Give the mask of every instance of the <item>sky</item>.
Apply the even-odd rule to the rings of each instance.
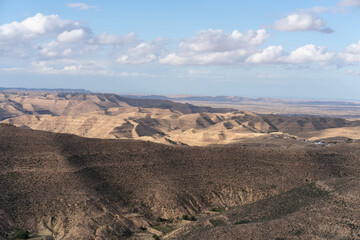
[[[152,94],[171,95],[180,94],[216,96],[221,95],[255,97],[330,99],[360,100],[360,0],[306,0],[300,1],[278,0],[272,1],[258,0],[246,1],[224,0],[220,1],[210,0],[133,0],[129,1],[91,0],[78,2],[54,0],[0,0],[0,87],[55,88],[79,88],[97,92],[108,92],[126,94]]]

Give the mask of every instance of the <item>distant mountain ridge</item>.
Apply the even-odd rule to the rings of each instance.
[[[343,105],[356,106],[360,106],[360,101],[333,100],[311,100],[313,99],[305,100],[295,100],[279,98],[275,98],[261,97],[255,98],[236,96],[221,96],[223,95],[215,96],[206,96],[184,95],[172,95],[168,96],[160,95],[127,95],[119,94],[122,96],[131,98],[142,99],[163,99],[175,101],[192,101],[196,102],[231,103],[238,103],[244,101],[254,101],[259,102],[263,101],[272,102],[285,102],[289,104],[313,105],[323,104],[326,105]]]
[[[288,104],[305,105],[320,105],[318,104],[326,105],[343,106],[341,105],[352,106],[360,106],[360,101],[351,100],[311,100],[313,99],[305,100],[295,100],[282,98],[264,97],[247,97],[235,96],[219,95],[215,96],[197,95],[146,95],[126,94],[122,94],[108,93],[127,98],[136,99],[154,99],[158,100],[181,101],[197,102],[228,103],[237,103],[249,101],[262,102],[262,101],[271,102],[283,102]],[[4,91],[5,92],[19,91],[30,92],[47,92],[70,93],[93,93],[92,91],[85,89],[58,88],[28,88],[18,87],[20,88],[12,87],[0,87],[0,92]]]
[[[121,95],[121,96],[139,99],[163,99],[175,101],[194,101],[215,102],[237,102],[245,100],[250,98],[241,97],[235,96],[195,96],[189,95],[183,96],[175,95],[171,96],[157,95]]]
[[[91,93],[91,91],[84,89],[79,89],[61,88],[25,88],[7,87],[0,87],[0,92],[9,92],[18,91],[37,92],[58,92],[77,93]]]

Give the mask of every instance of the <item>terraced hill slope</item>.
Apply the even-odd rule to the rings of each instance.
[[[115,139],[113,138],[147,140],[160,143],[183,145],[194,145],[225,144],[238,142],[242,139],[261,136],[274,132],[281,132],[313,140],[323,138],[340,136],[354,138],[360,138],[360,121],[352,121],[336,118],[306,117],[302,116],[288,117],[277,115],[259,115],[251,112],[239,111],[232,109],[220,109],[205,107],[201,107],[164,100],[148,99],[134,99],[122,97],[112,94],[64,93],[58,93],[22,92],[18,93],[4,92],[0,94],[0,118],[2,122],[15,124],[16,126],[61,133],[70,133],[85,137]]]

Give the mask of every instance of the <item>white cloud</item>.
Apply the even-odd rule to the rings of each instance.
[[[51,41],[47,43],[38,44],[34,46],[39,52],[37,57],[43,59],[43,60],[47,59],[56,58],[76,58],[81,56],[89,52],[97,50],[99,47],[98,45],[86,44],[85,44],[80,41],[78,42],[74,41],[70,41],[72,39],[67,39],[65,40],[69,40],[68,42],[60,41],[57,40]]]
[[[339,57],[344,61],[351,64],[360,62],[360,41],[359,41],[356,43],[352,44],[347,47],[341,52],[339,53]]]
[[[94,64],[75,64],[71,65],[65,65],[62,69],[58,69],[57,72],[60,73],[68,74],[81,75],[97,75],[108,76],[127,77],[132,77],[141,76],[142,74],[135,72],[116,72],[112,70],[106,69],[99,67]]]
[[[316,6],[311,8],[301,10],[304,12],[317,13],[319,13],[328,12],[332,10],[326,7],[320,6]]]
[[[159,64],[180,65],[223,65],[246,64],[304,64],[317,63],[324,64],[335,60],[335,53],[329,52],[326,48],[317,46],[310,44],[297,48],[289,54],[285,53],[281,45],[275,46],[269,46],[263,49],[259,49],[259,46],[265,41],[268,36],[265,30],[261,29],[257,31],[249,31],[245,34],[235,31],[231,33],[226,33],[220,30],[213,30],[203,31],[197,34],[191,39],[181,41],[177,52],[170,53],[166,56],[159,59]]]
[[[130,33],[124,36],[120,36],[112,34],[103,33],[99,35],[94,35],[89,27],[76,21],[68,20],[63,19],[57,15],[44,15],[40,13],[28,18],[21,22],[16,22],[0,25],[0,56],[5,57],[38,58],[42,59],[59,58],[76,58],[88,52],[97,50],[101,51],[101,47],[113,46],[118,50],[123,51],[127,48],[142,44],[146,44],[139,39],[135,33]]]
[[[68,48],[66,49],[62,52],[63,57],[64,56],[71,56],[73,54],[73,50],[70,48]]]
[[[248,63],[257,63],[255,64],[264,63],[276,63],[280,61],[283,55],[283,50],[282,46],[278,45],[280,46],[270,46],[264,49],[259,52],[252,55],[247,58],[246,61]]]
[[[0,45],[9,44],[16,45],[20,42],[24,42],[35,39],[40,36],[53,36],[65,31],[69,31],[80,28],[81,26],[80,22],[66,20],[62,19],[57,15],[51,15],[45,16],[39,13],[34,16],[28,18],[21,22],[14,22],[6,24],[0,26]]]
[[[316,46],[313,44],[310,44],[303,46],[296,49],[289,54],[286,54],[283,50],[282,46],[270,46],[258,52],[253,54],[246,59],[246,63],[259,64],[300,64],[319,63],[321,64],[328,63],[335,60],[335,53],[327,51],[327,49],[323,47]]]
[[[71,8],[76,8],[82,10],[95,9],[99,7],[95,6],[92,6],[85,3],[67,3],[66,5]]]
[[[156,46],[153,45],[149,43],[144,42],[139,44],[133,48],[129,49],[122,55],[117,59],[117,62],[127,64],[141,64],[151,62],[155,60],[156,60]]]
[[[32,69],[0,69],[4,71],[26,71],[39,73],[44,74],[54,74],[77,75],[95,75],[111,77],[133,77],[147,75],[149,75],[145,73],[131,72],[118,72],[107,68],[102,66],[101,62],[92,61],[86,62],[82,62],[71,60],[70,62],[61,60],[53,60],[49,61],[34,61],[31,63],[33,67]]]
[[[179,65],[184,65],[189,64],[190,61],[185,57],[180,57],[174,53],[170,53],[170,54],[163,58],[159,59],[159,63],[162,64]]]
[[[107,33],[102,33],[98,35],[93,34],[90,28],[85,25],[75,21],[62,19],[57,15],[44,16],[40,13],[21,22],[14,22],[0,26],[0,56],[4,59],[15,56],[49,63],[42,66],[35,64],[31,66],[37,71],[45,73],[63,73],[100,74],[110,76],[135,76],[136,74],[124,72],[120,74],[113,71],[106,71],[106,64],[101,68],[86,64],[88,57],[102,56],[103,61],[109,62],[104,55],[113,57],[112,61],[116,61],[121,64],[141,64],[155,62],[160,64],[177,65],[227,65],[250,64],[294,64],[331,63],[354,64],[360,62],[360,42],[350,45],[338,54],[321,47],[310,44],[300,47],[287,54],[281,45],[262,47],[269,35],[265,29],[251,30],[243,33],[237,30],[230,32],[210,29],[199,32],[189,39],[180,40],[176,50],[171,52],[165,49],[168,39],[158,38],[150,42],[143,41],[133,32],[123,36]],[[305,17],[300,21],[287,22],[288,29],[298,24],[298,29],[310,29],[323,32],[327,24],[313,13],[327,10],[321,7],[317,7],[312,9],[300,10],[298,14]],[[190,75],[202,74],[201,72],[194,70],[188,70]],[[310,20],[306,20],[306,16],[311,16]],[[91,55],[86,53],[96,53]]]
[[[360,6],[360,0],[341,0],[338,4],[339,6],[346,7],[356,6]]]
[[[57,40],[60,42],[69,43],[73,43],[83,41],[89,38],[89,34],[87,33],[82,29],[78,29],[70,31],[65,31],[60,34],[57,36]]]
[[[58,73],[70,74],[79,75],[96,75],[111,76],[115,76],[118,74],[117,73],[111,70],[100,67],[96,64],[94,63],[78,64],[77,63],[70,65],[66,65],[61,69],[57,69]]]
[[[269,37],[265,29],[260,29],[256,31],[252,30],[245,33],[242,33],[235,29],[232,33],[227,33],[222,30],[214,30],[210,29],[208,30],[199,32],[191,39],[181,41],[179,44],[177,53],[171,53],[164,57],[160,58],[159,63],[163,64],[178,65],[207,65],[216,64],[220,65],[227,64],[235,64],[243,62],[244,58],[258,46],[262,44]]]
[[[103,33],[96,37],[96,42],[101,45],[129,45],[136,44],[140,43],[140,40],[137,35],[133,32],[132,32],[127,35],[123,36],[120,36],[112,34]]]
[[[214,30],[210,29],[205,31],[201,31],[196,34],[194,38],[180,42],[179,47],[179,51],[183,51],[202,52],[219,52],[230,51],[242,48],[259,45],[263,43],[268,37],[265,29],[260,29],[256,31],[251,30],[246,33],[242,33],[235,29],[232,33],[226,33],[222,30]]]
[[[53,57],[58,56],[58,53],[57,48],[59,44],[55,41],[53,41],[46,44],[39,48],[41,49],[40,52],[42,56],[47,57]]]
[[[275,30],[282,31],[290,32],[297,31],[316,31],[324,33],[331,33],[334,31],[330,28],[326,27],[327,25],[326,21],[322,19],[317,15],[313,13],[307,12],[297,12],[299,13],[294,13],[287,16],[275,22],[273,26]]]
[[[28,18],[21,22],[14,22],[0,26],[0,52],[3,57],[20,57],[24,58],[28,57],[45,57],[49,58],[62,56],[57,51],[63,51],[70,47],[59,44],[62,43],[69,43],[78,41],[86,35],[89,36],[92,34],[90,29],[76,21],[66,20],[61,18],[57,15],[50,15],[46,16],[40,13],[39,13],[34,16]],[[70,50],[64,52],[64,56],[70,54]],[[59,40],[54,40],[57,36]]]
[[[302,64],[315,62],[324,63],[334,60],[335,53],[331,52],[328,52],[326,48],[322,47],[315,46],[314,44],[309,44],[304,46],[303,46],[291,52],[289,56],[285,60],[287,63]]]
[[[12,67],[8,68],[1,68],[0,70],[3,71],[23,71],[24,69],[25,68],[15,67]]]
[[[348,46],[345,50],[345,52],[353,54],[360,54],[360,41],[357,42],[359,43],[352,44]]]
[[[177,65],[223,65],[238,64],[243,62],[243,58],[248,54],[247,50],[243,49],[238,50],[221,52],[209,52],[200,54],[188,53],[179,55],[172,53],[161,59],[158,61],[162,64]]]
[[[135,47],[127,49],[117,60],[118,63],[129,64],[142,64],[152,62],[158,59],[163,50],[163,46],[167,43],[167,40],[161,38],[157,38],[151,42],[142,42],[135,46]]]

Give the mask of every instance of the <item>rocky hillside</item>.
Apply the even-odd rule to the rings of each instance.
[[[16,128],[10,125],[1,125],[0,130],[0,210],[0,238],[5,239],[11,238],[20,230],[29,231],[30,236],[40,236],[58,239],[151,239],[153,234],[167,238],[178,232],[180,237],[195,232],[192,236],[229,236],[215,222],[216,234],[210,229],[205,228],[200,235],[193,229],[186,230],[193,222],[182,219],[183,215],[194,216],[200,225],[208,214],[217,214],[208,210],[244,206],[233,216],[220,216],[231,229],[233,224],[242,220],[251,221],[264,235],[253,235],[260,240],[270,229],[265,221],[272,219],[264,206],[275,212],[279,200],[271,200],[273,196],[300,188],[294,191],[310,191],[310,196],[299,194],[288,198],[290,203],[284,203],[284,214],[280,214],[276,219],[284,219],[274,225],[278,230],[288,236],[287,219],[282,217],[297,218],[297,211],[311,211],[307,204],[322,189],[327,191],[328,182],[319,190],[310,185],[310,189],[300,190],[303,186],[319,180],[357,178],[359,174],[359,143],[341,143],[330,146],[322,146],[290,139],[264,137],[255,141],[238,144],[208,147],[168,146],[149,142],[126,140],[107,140],[83,138],[77,136]],[[359,226],[356,215],[344,213],[347,218],[342,220],[337,216],[328,215],[328,221],[338,225],[342,221],[348,222],[346,233]],[[305,236],[320,237],[322,233],[328,231],[325,221],[321,233],[304,231]],[[334,200],[332,204],[338,213],[345,211],[346,206]],[[297,196],[300,207],[287,211],[287,204],[291,204]],[[238,230],[248,234],[253,228],[243,228],[236,225],[235,234]],[[357,195],[352,196],[349,191],[346,201],[356,200]],[[258,212],[255,206],[259,206],[266,212]],[[309,224],[316,224],[315,219],[309,219]],[[339,191],[335,187],[334,196]],[[268,199],[264,202],[258,201]],[[258,205],[247,205],[253,203]]]
[[[232,208],[222,213],[216,214],[210,214],[193,224],[181,228],[165,237],[165,239],[258,239],[360,239],[360,215],[358,211],[360,204],[360,178],[348,177],[350,178],[336,178],[323,181],[319,181],[299,187],[273,197],[242,206]]]

